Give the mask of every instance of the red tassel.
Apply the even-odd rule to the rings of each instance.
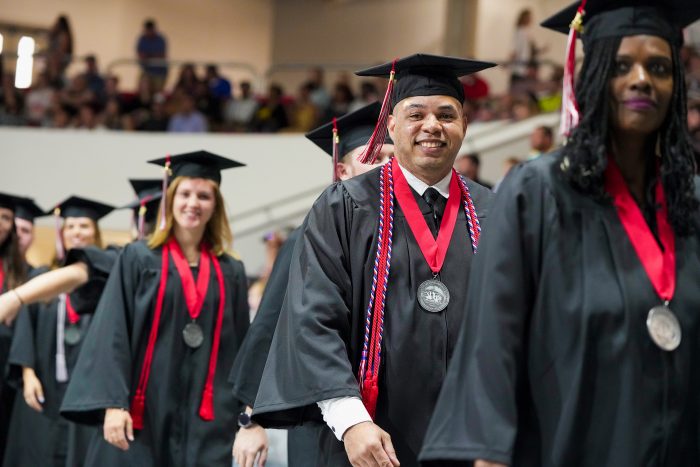
[[[143,420],[145,404],[145,396],[141,393],[137,391],[135,396],[132,401],[130,412],[134,429],[142,430],[144,426],[144,420]]]
[[[375,420],[378,395],[378,383],[376,377],[372,377],[371,379],[366,379],[363,383],[361,389],[361,397],[366,409],[372,420]]]
[[[161,214],[161,220],[159,226],[159,230],[164,230],[166,226],[167,198],[166,194],[167,192],[169,174],[171,176],[170,163],[171,165],[169,153],[166,157],[166,160],[164,170],[162,188]]]
[[[565,136],[569,136],[572,130],[578,125],[580,116],[578,104],[575,95],[575,87],[574,82],[576,62],[576,47],[577,35],[583,31],[582,23],[585,12],[584,8],[587,0],[582,0],[575,17],[570,24],[570,29],[567,43],[562,96],[562,103],[560,133]]]
[[[61,210],[58,206],[54,209],[55,227],[56,241],[55,243],[57,259],[59,260],[63,260],[65,256],[65,250],[62,237],[61,230]]]
[[[200,406],[199,413],[201,419],[205,421],[213,421],[214,419],[213,389],[207,386],[204,389]]]
[[[337,120],[334,116],[332,120],[333,128],[332,156],[333,161],[332,164],[333,173],[332,176],[333,183],[339,181],[338,173],[337,169],[337,165],[339,161],[339,138],[337,124]]]
[[[370,165],[375,163],[377,159],[386,138],[388,122],[388,118],[391,106],[391,99],[393,92],[395,80],[395,71],[396,59],[392,62],[392,67],[386,92],[382,104],[378,120],[374,130],[365,148],[357,158],[361,163]]]

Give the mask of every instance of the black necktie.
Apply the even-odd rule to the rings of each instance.
[[[446,203],[446,199],[433,187],[427,188],[422,197],[431,208],[433,215],[433,233],[436,235],[439,229]]]

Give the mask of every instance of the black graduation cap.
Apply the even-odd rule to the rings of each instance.
[[[184,176],[209,179],[214,181],[219,185],[221,181],[221,170],[245,166],[245,164],[203,150],[192,152],[147,161],[160,166],[165,166],[168,159],[170,163],[170,169],[172,173],[171,180],[180,176]]]
[[[682,29],[700,18],[700,0],[587,0],[583,6],[582,27],[579,33],[586,49],[595,40],[607,37],[624,37],[634,35],[654,35],[680,45],[682,41]],[[583,2],[578,0],[541,23],[542,26],[565,34],[569,34],[570,26]]]
[[[418,53],[377,66],[355,72],[357,76],[391,77],[392,70],[395,71],[395,82],[391,105],[392,109],[399,102],[407,97],[420,96],[443,95],[451,96],[462,102],[464,101],[464,93],[463,86],[459,78],[497,65],[493,63],[455,57],[424,54]]]
[[[389,82],[374,132],[366,143],[367,147],[357,158],[363,163],[373,164],[380,152],[387,130],[387,121],[390,110],[399,102],[408,97],[441,95],[453,97],[461,103],[464,101],[464,88],[458,77],[468,75],[497,65],[493,63],[466,59],[463,58],[425,54],[415,54],[385,64],[357,71],[355,75],[362,76],[387,77]]]
[[[26,220],[33,223],[36,217],[40,217],[46,215],[43,209],[38,206],[33,199],[29,198],[19,198],[16,204],[15,217]]]
[[[306,138],[314,143],[329,155],[333,156],[334,148],[334,128],[337,128],[338,144],[338,155],[340,159],[356,148],[365,145],[372,134],[380,114],[381,106],[380,102],[375,102],[336,119],[334,127],[334,122],[330,122],[319,127],[305,134]],[[387,134],[385,141],[387,143],[392,143]]]
[[[103,203],[88,199],[75,196],[72,196],[57,205],[52,212],[47,213],[56,215],[64,218],[69,217],[87,217],[96,222],[114,210],[114,207]]]
[[[18,203],[24,198],[6,193],[0,193],[0,207],[4,208],[9,209],[16,213]]]
[[[138,199],[142,199],[148,196],[152,196],[161,192],[162,188],[162,179],[129,179],[129,183],[130,183]]]

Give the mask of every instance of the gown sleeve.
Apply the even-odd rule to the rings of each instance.
[[[545,219],[544,201],[549,197],[540,174],[527,164],[513,169],[498,191],[473,264],[467,295],[467,310],[455,351],[424,441],[420,457],[424,465],[470,465],[469,461],[481,459],[510,465],[512,453],[518,440],[518,397],[522,396],[525,382],[523,378],[528,323],[537,285],[542,236],[540,230],[554,219]]]
[[[292,256],[287,292],[257,395],[253,418],[265,427],[290,427],[308,420],[321,420],[316,402],[332,398],[348,396],[360,397],[358,383],[354,375],[349,355],[349,345],[351,329],[350,303],[353,283],[349,274],[349,236],[353,206],[353,202],[341,184],[336,184],[321,195],[308,215]]]
[[[286,292],[293,249],[300,232],[298,229],[292,233],[279,251],[268,281],[257,313],[238,353],[231,372],[229,379],[233,386],[234,395],[248,406],[253,406],[260,384],[264,367],[269,353],[274,332],[279,318],[282,305]]]
[[[71,293],[70,298],[72,306],[78,314],[90,314],[94,312],[96,308],[105,286],[109,275],[120,252],[120,248],[111,246],[105,249],[91,246],[90,247],[70,249],[66,258],[65,265],[81,262],[87,265],[88,269],[88,282]]]
[[[107,282],[84,342],[61,407],[61,414],[72,421],[88,424],[98,424],[102,422],[106,408],[129,408],[132,367],[132,360],[130,344],[130,328],[138,295],[141,265],[138,248],[146,248],[144,244],[133,244],[126,246],[117,260],[114,269]]]
[[[12,342],[9,353],[7,373],[9,383],[18,388],[22,386],[22,367],[36,368],[35,338],[36,316],[38,311],[39,304],[31,304],[33,305],[23,306],[18,316],[15,324]]]

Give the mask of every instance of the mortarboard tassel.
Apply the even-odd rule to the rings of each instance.
[[[56,240],[56,243],[55,241],[57,260],[63,260],[65,255],[64,247],[61,232],[61,211],[60,207],[56,207],[54,210]]]
[[[332,121],[333,127],[332,156],[332,164],[333,172],[332,177],[334,183],[339,181],[337,166],[339,160],[339,137],[338,133],[337,120],[334,116]]]
[[[144,238],[145,222],[145,217],[147,210],[146,205],[147,199],[145,198],[141,200],[138,214],[138,225],[137,223],[138,239],[140,240]]]
[[[579,108],[576,99],[574,81],[576,62],[576,47],[577,35],[583,33],[583,17],[585,13],[586,0],[582,0],[575,17],[571,22],[568,36],[565,63],[562,97],[562,106],[561,115],[560,132],[563,136],[568,137],[570,133],[579,123]]]
[[[374,164],[376,161],[386,138],[387,131],[388,117],[390,112],[391,102],[395,80],[395,74],[396,58],[392,64],[392,68],[390,73],[388,86],[383,100],[378,120],[375,128],[365,148],[358,157],[358,161],[364,164]]]
[[[170,173],[171,175],[170,164],[170,157],[169,153],[166,157],[166,161],[164,167],[162,190],[163,194],[161,204],[161,218],[159,226],[159,230],[164,230],[166,226],[167,199],[166,192],[167,194],[168,180]]]

